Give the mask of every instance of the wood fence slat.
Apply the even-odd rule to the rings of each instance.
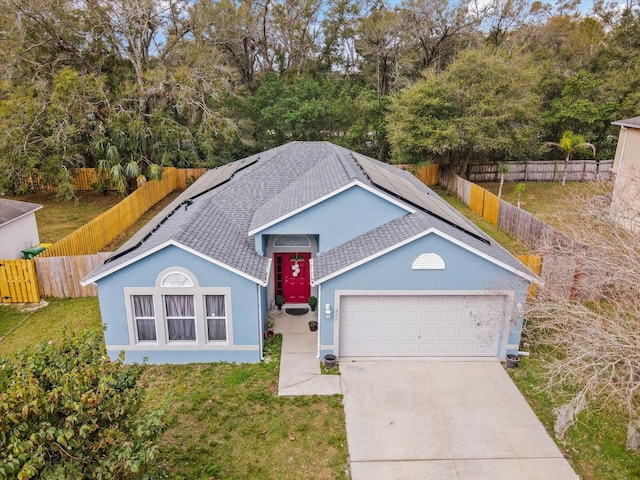
[[[438,178],[439,166],[436,164],[432,164],[418,168],[415,172],[415,176],[423,183],[428,186],[432,186],[438,184]]]
[[[483,218],[484,218],[492,224],[497,226],[498,222],[500,203],[499,198],[495,195],[489,191],[485,191],[484,198],[484,203],[482,213]]]
[[[475,184],[471,184],[470,197],[469,206],[472,211],[481,217],[483,214],[484,201],[485,193],[485,189]]]

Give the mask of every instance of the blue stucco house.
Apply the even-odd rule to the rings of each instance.
[[[292,142],[207,172],[108,259],[84,279],[82,284],[97,283],[107,351],[112,357],[125,350],[127,362],[176,363],[221,361],[252,362],[261,361],[264,326],[276,295],[284,295],[287,306],[305,306],[310,295],[318,297],[318,356],[333,353],[341,357],[396,356],[485,356],[503,359],[507,353],[518,351],[522,323],[521,312],[529,284],[538,280],[533,273],[409,173],[328,142]]]

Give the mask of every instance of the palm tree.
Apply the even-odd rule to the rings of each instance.
[[[558,147],[565,155],[563,179],[562,180],[562,186],[566,186],[566,178],[569,162],[573,153],[580,150],[585,150],[589,147],[593,152],[594,158],[596,154],[596,149],[593,144],[586,142],[585,137],[579,134],[575,134],[570,130],[564,132],[559,142],[548,142],[544,145],[547,147]]]

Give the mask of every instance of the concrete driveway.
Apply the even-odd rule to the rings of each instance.
[[[340,366],[346,416],[347,435],[352,479],[357,480],[423,479],[464,480],[574,480],[578,478],[498,361],[342,361]]]

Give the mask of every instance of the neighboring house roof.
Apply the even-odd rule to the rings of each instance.
[[[640,116],[636,117],[625,119],[612,122],[613,125],[625,127],[630,128],[639,128],[640,130]]]
[[[83,283],[91,283],[145,256],[171,245],[186,249],[266,286],[271,260],[256,252],[253,234],[277,222],[291,213],[305,208],[352,185],[360,185],[406,208],[407,214],[319,255],[314,266],[314,276],[318,281],[400,245],[417,236],[436,231],[465,245],[510,270],[530,279],[534,278],[530,271],[468,220],[409,173],[328,142],[293,142],[209,171],[185,191],[136,234],[102,265],[83,279]]]
[[[42,205],[27,202],[5,199],[0,199],[0,227],[16,220],[42,208]]]

